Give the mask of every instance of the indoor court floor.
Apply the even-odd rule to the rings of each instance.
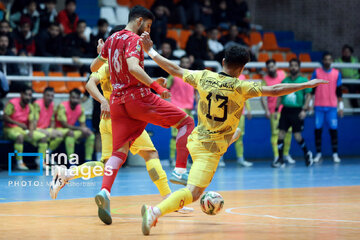
[[[51,177],[8,176],[7,170],[0,172],[0,239],[88,239],[227,239],[277,239],[315,239],[319,240],[348,239],[360,239],[360,159],[344,159],[340,165],[334,165],[330,159],[307,169],[302,160],[283,169],[272,169],[269,162],[255,162],[253,167],[249,168],[236,167],[235,163],[230,163],[224,168],[219,168],[208,190],[219,191],[224,198],[225,204],[222,212],[215,216],[208,216],[201,211],[198,201],[189,205],[196,210],[188,215],[173,213],[159,219],[157,226],[152,228],[150,236],[142,236],[140,209],[143,203],[155,205],[161,200],[144,167],[126,168],[120,170],[112,191],[111,206],[113,225],[106,226],[97,218],[97,208],[93,197],[101,187],[101,177],[85,181],[81,179],[74,180],[60,191],[57,200],[51,200],[48,191]],[[182,186],[170,184],[174,191]],[[171,167],[166,167],[167,174],[171,171]]]

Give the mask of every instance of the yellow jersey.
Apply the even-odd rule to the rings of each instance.
[[[239,123],[242,114],[245,101],[250,98],[257,97],[262,95],[262,89],[261,85],[255,82],[244,81],[230,76],[224,73],[215,73],[209,70],[195,71],[186,70],[183,75],[184,81],[190,84],[199,92],[198,113],[198,125],[193,131],[189,138],[202,144],[205,149],[213,153],[221,154],[225,153]]]
[[[103,92],[104,97],[109,101],[110,100],[110,96],[112,92],[113,89],[110,81],[110,77],[109,66],[107,62],[106,62],[99,68],[97,72],[92,73],[90,77],[94,77],[99,79],[100,81],[101,88]]]

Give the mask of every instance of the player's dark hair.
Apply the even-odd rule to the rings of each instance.
[[[54,92],[54,88],[52,87],[47,87],[44,89],[44,93],[49,92]]]
[[[273,59],[270,59],[266,61],[266,66],[267,66],[271,63],[277,64],[275,63],[277,62]]]
[[[76,0],[66,0],[65,5],[66,6],[70,3],[74,3],[76,6]]]
[[[351,53],[354,53],[354,51],[353,47],[348,44],[346,44],[342,47],[342,51],[346,50],[344,49],[349,49]]]
[[[80,19],[77,24],[78,26],[82,23],[85,23],[87,25],[86,21],[82,19]]]
[[[33,91],[33,90],[30,86],[23,84],[20,88],[20,93],[24,93],[29,90]]]
[[[113,27],[109,34],[109,36],[110,36],[116,32],[123,30],[126,26],[127,25],[115,25],[117,26]]]
[[[129,14],[128,21],[130,22],[140,17],[144,18],[144,20],[152,19],[150,20],[154,21],[155,19],[155,17],[151,11],[146,8],[139,5],[136,5],[131,9]]]
[[[106,19],[102,18],[100,18],[97,22],[97,26],[99,27],[105,25],[109,25],[108,21]]]
[[[189,56],[188,55],[184,55],[179,59],[181,60],[185,58],[189,58]]]
[[[77,95],[81,96],[81,91],[79,89],[75,88],[71,90],[69,94],[71,95],[73,93]]]
[[[230,67],[235,68],[239,68],[239,67],[243,68],[244,67],[246,63],[248,63],[250,59],[250,55],[248,50],[242,47],[234,45],[225,49],[225,64]]]
[[[325,51],[327,52],[324,52],[322,56],[322,60],[324,60],[326,56],[328,56],[332,57],[332,55],[329,51]]]
[[[300,68],[301,63],[299,59],[295,58],[292,58],[291,60],[290,58],[289,65],[293,62],[296,62]]]

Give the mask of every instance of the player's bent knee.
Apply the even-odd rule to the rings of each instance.
[[[146,162],[152,159],[159,159],[159,156],[157,151],[155,150],[140,150],[138,153],[138,155],[142,157]]]
[[[193,202],[199,199],[203,192],[204,192],[205,188],[201,188],[196,186],[190,185],[188,185],[187,188],[189,188],[190,192],[191,191],[193,199]]]
[[[23,143],[24,141],[24,135],[20,135],[16,138],[15,142],[18,143]]]

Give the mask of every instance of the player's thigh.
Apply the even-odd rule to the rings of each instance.
[[[168,127],[175,126],[179,123],[185,118],[187,117],[187,114],[182,110],[171,103],[164,100],[154,94],[150,94],[149,96],[143,98],[136,101],[132,101],[126,104],[126,109],[130,117],[137,119],[160,126],[168,128]]]
[[[66,128],[56,128],[56,130],[60,132],[64,138],[70,131],[70,129]]]
[[[26,131],[19,127],[13,127],[11,128],[4,128],[4,134],[5,138],[13,141],[17,141],[16,140],[20,135],[24,135],[24,136],[26,135]]]
[[[113,151],[116,151],[127,143],[134,141],[141,135],[145,128],[147,124],[147,122],[140,120],[132,118],[128,115],[126,110],[124,104],[119,104],[115,103],[110,105],[111,115],[112,134],[113,144]],[[135,107],[137,106],[132,106]]]
[[[134,141],[130,148],[131,153],[135,155],[136,154],[140,152],[138,151],[156,151],[156,148],[155,148],[151,139],[146,130],[144,130],[140,136]]]
[[[79,130],[73,130],[73,135],[75,140],[76,140],[80,139],[83,135],[81,131]]]
[[[111,123],[111,119],[101,119],[99,126],[100,134],[101,134],[102,150],[101,161],[104,162],[111,157],[113,148],[112,139]]]
[[[322,128],[324,123],[325,113],[323,109],[318,107],[315,107],[315,128],[318,129]]]
[[[47,137],[47,135],[43,132],[36,130],[35,131],[34,130],[31,138],[26,138],[27,141],[31,143],[35,143],[34,142],[36,143],[41,140]]]
[[[215,173],[221,156],[219,154],[215,154],[208,151],[203,147],[202,148],[201,143],[195,142],[190,142],[187,146],[190,152],[193,162],[189,173],[188,180],[187,184],[196,186],[200,188],[206,188],[210,184],[213,177]]]
[[[280,117],[279,122],[278,128],[279,130],[287,132],[290,126],[290,124],[288,120],[288,116],[289,117],[286,113],[283,112]]]
[[[329,108],[327,112],[325,114],[325,118],[328,125],[330,129],[337,129],[338,125],[337,108]]]

